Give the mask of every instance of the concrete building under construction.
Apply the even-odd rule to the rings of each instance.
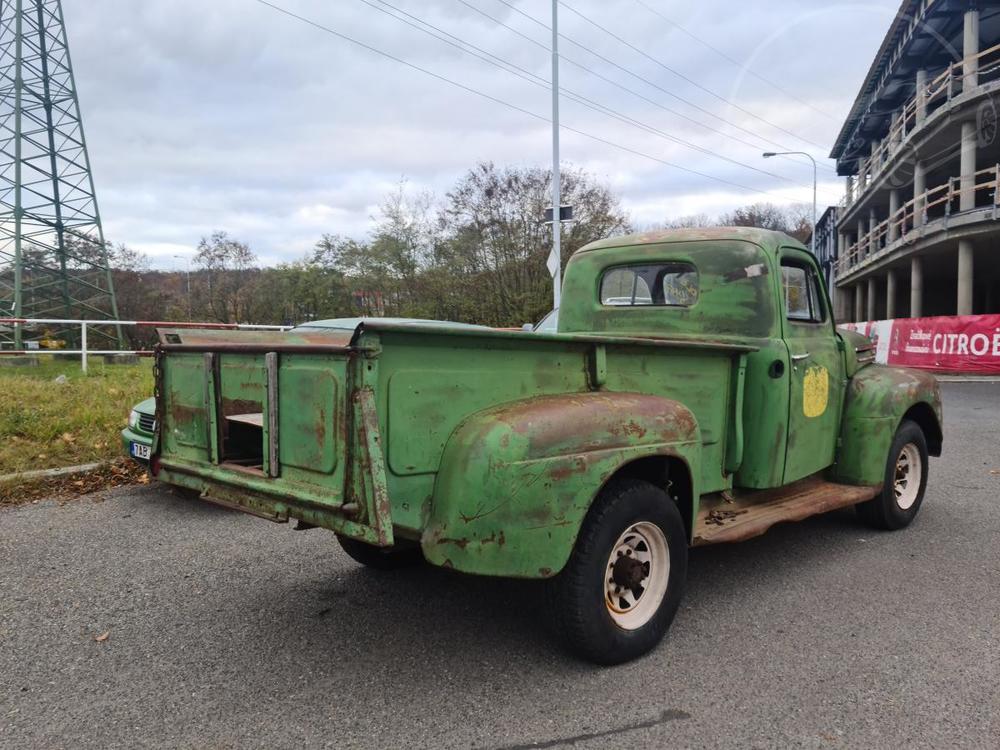
[[[904,0],[865,78],[831,153],[839,174],[846,178],[845,197],[836,211],[837,259],[833,267],[839,320],[854,321],[938,315],[965,315],[1000,311],[1000,138],[997,121],[1000,110],[1000,2],[971,2],[967,0]]]

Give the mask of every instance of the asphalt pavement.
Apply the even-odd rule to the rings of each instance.
[[[1000,745],[1000,383],[946,383],[944,457],[932,460],[926,499],[916,523],[902,532],[878,533],[861,526],[849,510],[774,528],[761,538],[735,545],[692,550],[687,595],[666,642],[646,658],[616,668],[596,668],[564,655],[539,618],[542,594],[537,584],[466,577],[429,567],[384,575],[361,568],[342,553],[332,535],[321,530],[301,531],[187,500],[158,485],[109,492],[62,505],[49,501],[0,512],[0,748],[258,747],[595,748],[619,747],[996,748]]]

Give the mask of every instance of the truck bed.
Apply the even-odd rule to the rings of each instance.
[[[160,329],[156,361],[157,436],[151,465],[161,479],[202,491],[207,497],[281,522],[292,518],[380,545],[392,545],[395,534],[417,538],[426,522],[445,445],[458,426],[471,415],[502,404],[555,395],[598,392],[646,394],[679,399],[696,415],[702,447],[701,492],[726,491],[741,450],[742,364],[750,347],[723,342],[686,339],[640,339],[615,336],[546,334],[378,323],[361,325],[354,332],[316,329],[280,333]],[[627,430],[629,414],[620,415]]]

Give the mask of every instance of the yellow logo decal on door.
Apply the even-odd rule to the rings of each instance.
[[[803,412],[806,417],[816,417],[822,415],[827,407],[829,391],[828,372],[825,367],[817,365],[808,368],[805,373],[803,383]]]

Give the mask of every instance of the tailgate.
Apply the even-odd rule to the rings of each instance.
[[[373,389],[367,380],[369,352],[352,345],[352,332],[332,330],[301,332],[225,331],[190,329],[160,329],[155,368],[158,429],[150,467],[159,480],[199,490],[203,498],[277,521],[294,518],[307,525],[321,526],[380,546],[393,543]]]

